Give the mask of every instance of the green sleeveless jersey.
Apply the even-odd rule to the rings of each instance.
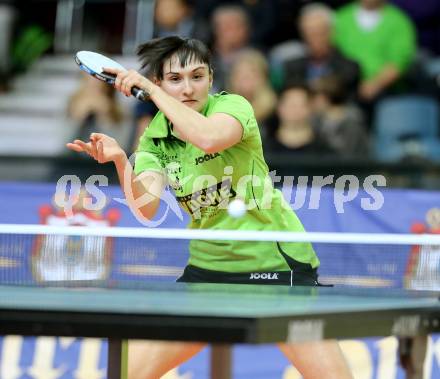
[[[201,113],[207,117],[215,113],[225,113],[237,119],[243,128],[242,138],[239,143],[223,151],[212,154],[208,154],[191,144],[181,140],[173,133],[172,126],[162,112],[158,112],[142,136],[137,150],[134,170],[136,174],[146,171],[159,171],[165,174],[179,204],[192,217],[188,228],[197,229],[295,231],[304,231],[302,224],[282,195],[280,191],[274,188],[264,159],[260,134],[253,110],[248,101],[240,96],[223,92],[209,97]],[[310,264],[314,268],[320,264],[311,244],[307,243],[293,243],[225,241],[192,240],[190,244],[190,253],[189,264],[208,270],[227,272],[250,272],[285,271],[290,269],[282,255],[281,251],[302,263]],[[248,208],[244,216],[236,218],[231,217],[227,210],[228,203],[235,198],[241,198]]]

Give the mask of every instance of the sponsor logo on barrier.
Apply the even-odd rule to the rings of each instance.
[[[113,253],[112,238],[99,236],[40,235],[35,237],[33,246],[31,263],[33,278],[39,282],[86,280],[103,280],[108,278],[111,270],[111,257]],[[107,209],[105,213],[99,208],[94,210],[92,201],[87,191],[83,187],[71,201],[68,208],[59,205],[66,201],[58,197],[63,193],[56,193],[53,203],[40,206],[39,212],[41,224],[63,226],[86,226],[91,228],[99,226],[109,227],[114,225],[120,220],[120,211],[114,208]]]
[[[440,245],[412,245],[405,272],[404,283],[405,288],[416,290],[431,290],[438,291],[440,287],[439,265],[440,259]],[[434,207],[427,211],[423,222],[417,221],[411,225],[411,232],[415,234],[440,234],[440,208]]]
[[[43,379],[106,379],[105,359],[107,348],[106,341],[98,339],[79,339],[63,337],[42,337],[38,338],[17,336],[0,337],[0,379],[18,379],[22,378]],[[400,379],[404,376],[398,366],[397,351],[398,342],[394,336],[385,338],[371,338],[363,340],[344,340],[339,342],[345,357],[352,368],[353,376],[357,378]],[[243,370],[237,375],[237,379],[245,379],[255,376],[264,369],[264,379],[300,379],[300,373],[285,361],[278,359],[279,351],[274,347],[267,345],[256,349],[241,344],[236,351],[253,352],[240,356],[249,358],[240,360],[240,364]],[[436,334],[428,337],[424,379],[435,379],[440,377],[440,369],[437,357],[440,346],[440,339]],[[208,364],[207,357],[202,355],[197,360],[193,360],[168,375],[169,379],[187,379],[193,377]],[[295,324],[292,328],[292,332],[301,333],[301,327],[313,328],[315,324]],[[255,361],[263,363],[255,367]]]

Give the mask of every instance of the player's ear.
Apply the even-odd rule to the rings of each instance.
[[[153,78],[153,83],[158,86],[160,86],[161,82],[161,80],[160,80],[156,77]]]
[[[210,91],[213,85],[213,72],[214,71],[210,70],[209,75],[209,89]]]

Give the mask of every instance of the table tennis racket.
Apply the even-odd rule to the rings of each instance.
[[[81,70],[96,78],[109,84],[114,85],[116,77],[116,75],[103,71],[103,67],[110,68],[114,68],[122,70],[126,70],[122,65],[115,61],[101,54],[95,52],[87,51],[78,51],[75,56],[75,60]],[[133,87],[131,90],[132,95],[138,99],[142,101],[148,101],[148,96],[146,92],[137,87]]]

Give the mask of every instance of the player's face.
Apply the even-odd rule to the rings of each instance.
[[[209,92],[212,82],[212,75],[207,64],[194,61],[190,61],[185,67],[181,67],[180,62],[177,57],[172,57],[164,62],[163,71],[163,78],[159,83],[160,87],[167,93],[184,104],[197,111],[201,111],[207,101]]]

